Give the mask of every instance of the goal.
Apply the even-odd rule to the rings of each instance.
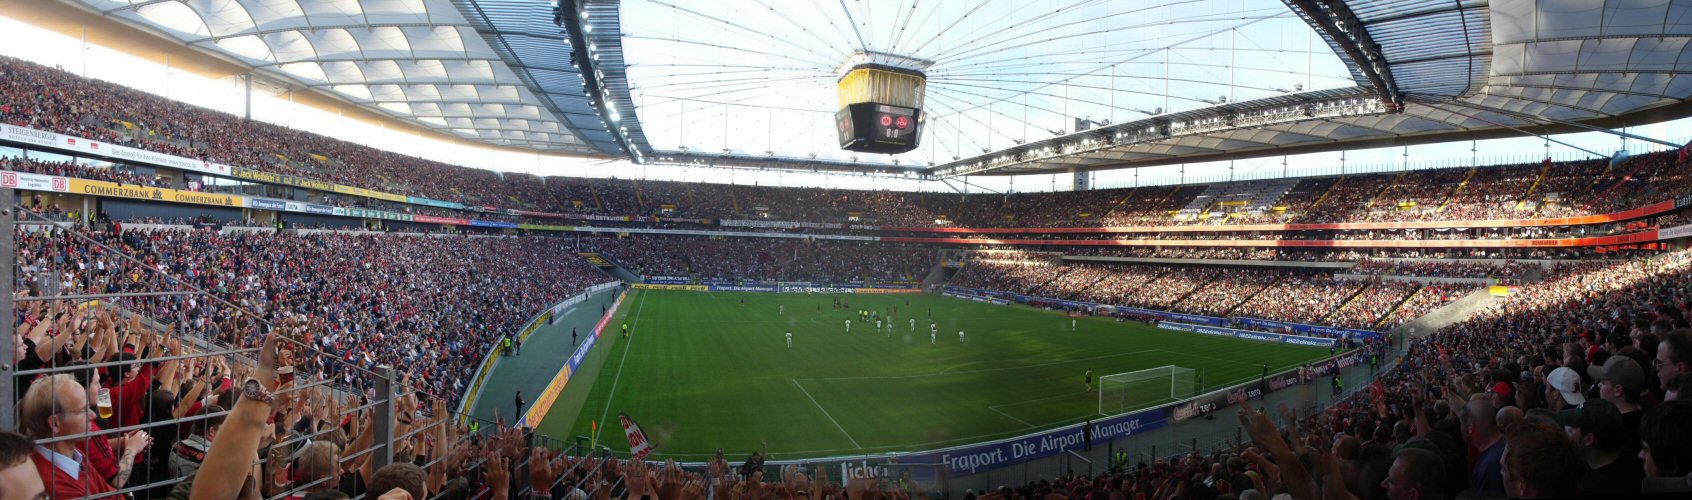
[[[1198,393],[1194,369],[1172,365],[1104,376],[1099,379],[1099,414],[1112,415],[1176,401],[1194,396]]]

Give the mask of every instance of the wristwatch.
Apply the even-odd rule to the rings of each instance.
[[[266,390],[260,382],[255,378],[248,378],[243,384],[243,389],[242,394],[243,398],[258,400],[268,405],[273,402],[274,396],[270,391]]]

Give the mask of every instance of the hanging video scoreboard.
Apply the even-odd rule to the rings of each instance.
[[[876,153],[902,153],[917,148],[920,136],[920,110],[916,109],[870,102],[851,104],[837,112],[836,123],[842,149],[854,151]]]

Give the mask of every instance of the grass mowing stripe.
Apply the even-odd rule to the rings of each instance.
[[[604,354],[623,357],[615,376],[565,388],[581,392],[582,411],[547,422],[557,435],[592,435],[589,418],[595,404],[608,416],[612,404],[640,420],[655,446],[654,457],[696,459],[709,456],[718,448],[746,451],[767,438],[772,456],[783,459],[803,459],[842,454],[916,451],[1014,436],[1098,417],[1098,392],[1085,390],[1081,376],[1090,367],[1097,377],[1173,364],[1200,371],[1208,390],[1230,381],[1256,380],[1263,362],[1278,370],[1324,357],[1328,350],[1162,330],[1144,324],[1096,318],[1079,318],[1079,331],[1070,331],[1071,318],[1061,313],[1020,306],[1001,306],[928,295],[889,296],[695,292],[643,290],[642,302],[630,311],[642,331],[640,351]],[[858,310],[875,310],[894,325],[890,332],[858,317]],[[927,342],[930,322],[942,331],[937,345]],[[970,332],[967,344],[954,339],[958,330]],[[842,324],[849,319],[857,325],[847,334]],[[786,347],[785,333],[793,333],[793,347]],[[609,361],[596,371],[612,374]]]
[[[624,350],[620,360],[617,372],[612,384],[610,392],[606,398],[605,407],[598,422],[605,422],[615,395],[616,389],[621,380],[623,369],[626,365],[628,353],[632,348],[633,340],[632,332],[624,345]],[[635,317],[631,324],[631,332],[637,331],[641,317],[639,313],[646,303],[647,295],[642,293],[641,299],[634,312]],[[599,432],[594,433],[594,442],[598,443],[599,435],[606,426],[601,426]]]
[[[833,418],[809,392],[805,390],[803,386],[797,379],[791,380],[799,389],[836,427],[858,449],[862,448],[852,436],[841,426],[837,420]]]
[[[1161,349],[1137,351],[1066,360],[1062,360],[1029,365],[984,369],[970,370],[947,373],[953,368],[982,362],[973,362],[962,365],[952,366],[935,373],[926,373],[896,376],[837,377],[815,378],[806,378],[801,380],[823,381],[836,380],[902,379],[946,375],[960,375],[1018,370],[1107,359],[1151,352],[1171,352]]]

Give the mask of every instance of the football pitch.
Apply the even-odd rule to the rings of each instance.
[[[621,411],[639,422],[655,446],[654,457],[703,461],[719,447],[746,453],[766,441],[774,458],[793,459],[932,449],[1010,437],[1099,417],[1099,393],[1086,390],[1083,374],[1090,368],[1097,377],[1169,365],[1194,369],[1206,390],[1258,378],[1265,362],[1277,371],[1327,356],[1327,349],[1176,332],[1100,318],[1080,318],[1075,332],[1067,315],[1016,305],[1004,306],[931,295],[822,295],[635,290],[628,296],[590,354],[538,428],[552,436],[590,436],[598,422],[598,444],[622,452],[628,445],[616,418]],[[893,323],[880,328],[857,317],[858,308],[894,314]],[[930,315],[940,330],[932,345],[929,333]],[[832,308],[836,298],[850,303],[849,311]],[[617,331],[625,322],[633,333],[625,340]],[[793,347],[787,347],[785,334],[792,331]]]

